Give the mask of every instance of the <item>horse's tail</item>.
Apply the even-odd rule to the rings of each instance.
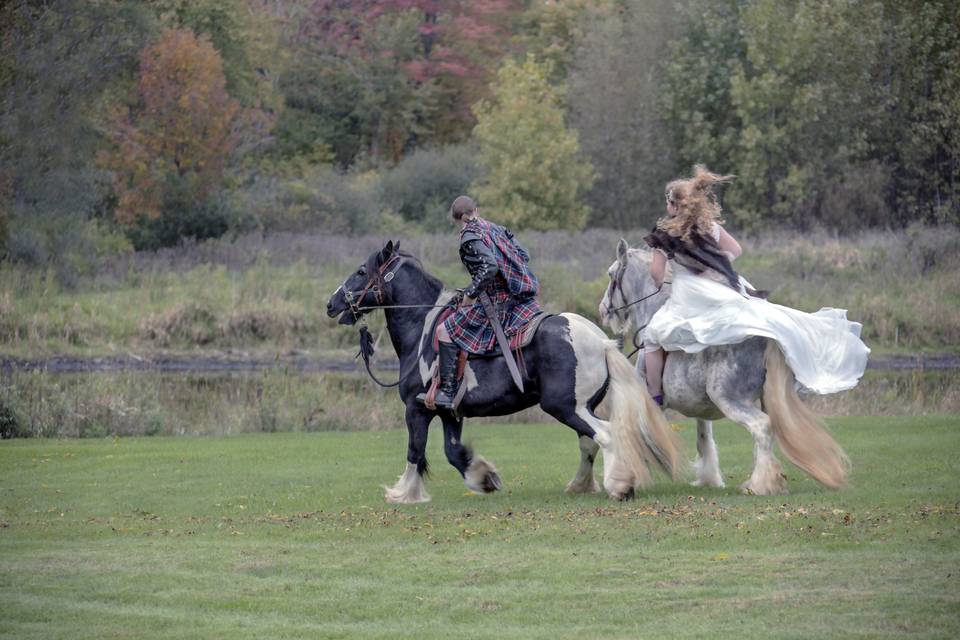
[[[635,473],[641,486],[646,486],[651,478],[646,463],[655,462],[674,479],[680,478],[686,461],[681,454],[680,443],[661,411],[656,405],[631,364],[612,340],[607,346],[605,353],[610,382],[610,417],[611,429],[620,443],[619,449],[628,457],[625,461]]]
[[[763,408],[770,418],[780,448],[789,460],[825,486],[836,489],[846,487],[850,462],[844,451],[828,432],[826,427],[802,401],[796,391],[794,374],[787,364],[779,346],[774,340],[769,340],[764,354],[766,377],[763,389]]]

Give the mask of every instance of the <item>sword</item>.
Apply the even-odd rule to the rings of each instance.
[[[485,313],[493,326],[497,341],[500,347],[513,380],[520,391],[524,392],[524,385],[517,365],[509,346],[509,343],[500,324],[495,308],[492,301],[486,292],[480,292],[478,296]]]

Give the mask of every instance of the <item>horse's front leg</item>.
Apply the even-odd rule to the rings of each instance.
[[[594,476],[593,472],[595,459],[600,447],[591,437],[584,435],[579,435],[580,464],[575,476],[567,485],[565,491],[568,493],[590,493],[597,492],[601,489]]]
[[[407,465],[404,472],[392,487],[384,487],[387,502],[405,504],[427,502],[431,499],[424,486],[424,478],[428,470],[426,451],[429,424],[434,415],[416,402],[411,402],[406,409],[406,422],[408,430],[408,442]]]
[[[742,492],[751,495],[773,495],[787,493],[786,477],[783,473],[782,468],[773,451],[774,437],[769,417],[759,409],[746,402],[741,403],[725,401],[717,399],[713,400],[728,418],[746,428],[754,438],[754,465],[750,478],[741,485]]]
[[[491,493],[501,489],[502,485],[501,480],[493,464],[473,452],[471,448],[462,443],[462,430],[463,422],[462,418],[456,418],[444,412],[441,416],[444,432],[444,450],[448,460],[461,474],[464,478],[466,486],[471,490],[478,493]]]
[[[719,467],[718,454],[712,431],[712,421],[697,419],[697,445],[698,457],[694,464],[696,478],[691,484],[695,486],[705,486],[723,488],[725,484]]]

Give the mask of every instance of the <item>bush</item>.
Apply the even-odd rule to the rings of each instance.
[[[271,176],[258,178],[233,193],[234,209],[244,212],[246,219],[236,218],[240,230],[257,227],[264,231],[298,231],[321,228],[328,233],[358,233],[374,228],[381,207],[376,196],[376,176],[369,174],[345,174],[327,166],[303,168],[300,176],[295,178]]]
[[[419,150],[407,156],[395,166],[382,174],[379,187],[379,198],[386,208],[401,215],[404,219],[422,224],[427,229],[443,229],[447,225],[449,204],[458,196],[466,192],[470,184],[480,178],[481,168],[475,158],[475,150],[467,144]]]
[[[13,409],[9,407],[0,400],[0,439],[7,439],[19,437],[27,437],[29,434],[23,431],[20,424],[17,416]]]
[[[230,201],[221,194],[215,194],[200,202],[192,201],[190,190],[180,185],[171,184],[167,192],[162,213],[158,218],[152,219],[141,217],[135,225],[130,228],[127,235],[137,250],[153,250],[176,245],[186,238],[201,240],[220,237],[229,229],[231,219],[236,217],[231,207]]]

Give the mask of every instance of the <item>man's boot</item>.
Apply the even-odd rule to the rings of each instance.
[[[458,386],[456,379],[457,363],[459,348],[456,344],[439,342],[439,370],[440,384],[435,399],[435,404],[437,408],[453,409]],[[418,395],[418,400],[425,401],[426,393]]]

